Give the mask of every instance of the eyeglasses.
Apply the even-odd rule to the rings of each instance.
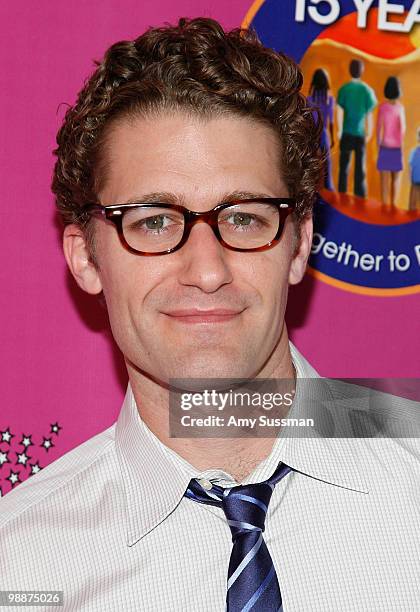
[[[187,241],[192,228],[197,222],[202,221],[208,224],[221,244],[228,249],[247,252],[264,250],[272,247],[280,240],[287,217],[295,210],[296,200],[289,198],[255,198],[235,200],[220,204],[206,212],[191,211],[182,206],[165,203],[134,203],[103,206],[96,204],[90,204],[82,208],[81,215],[101,215],[116,225],[121,244],[131,252],[144,256],[168,254],[181,248]]]

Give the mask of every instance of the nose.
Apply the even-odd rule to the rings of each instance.
[[[196,286],[206,293],[212,293],[216,291],[221,287],[232,282],[233,278],[231,269],[228,262],[228,252],[217,239],[212,229],[207,223],[200,221],[192,227],[188,240],[178,252],[181,262],[181,271],[178,278],[181,284],[188,286]]]

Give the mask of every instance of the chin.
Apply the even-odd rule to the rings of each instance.
[[[167,379],[186,379],[215,379],[214,385],[221,379],[246,379],[254,376],[253,367],[255,360],[249,362],[239,358],[238,355],[228,357],[220,355],[208,355],[205,351],[202,354],[192,359],[185,359],[173,364],[173,367],[169,368]]]

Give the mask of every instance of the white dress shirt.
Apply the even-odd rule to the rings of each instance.
[[[234,478],[217,468],[200,472],[160,442],[141,420],[130,387],[116,423],[45,468],[0,499],[0,590],[63,590],[65,606],[53,609],[104,612],[223,612],[225,608],[227,571],[232,546],[231,533],[221,508],[200,504],[183,496],[191,477],[201,477],[231,487]],[[269,456],[244,480],[244,484],[260,482],[270,477],[281,460],[294,469],[275,486],[268,510],[264,538],[274,562],[283,599],[284,612],[385,612],[418,612],[420,608],[420,447],[418,439],[324,438],[302,438],[279,435]],[[292,355],[298,378],[317,376],[314,370],[291,344]],[[27,606],[25,610],[52,609]]]

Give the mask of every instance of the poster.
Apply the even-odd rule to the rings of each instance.
[[[319,3],[308,0],[296,0],[281,3],[268,0],[254,3],[245,21],[254,27],[265,44],[291,54],[300,65],[304,76],[304,92],[320,110],[326,125],[322,144],[327,156],[328,173],[315,214],[315,233],[309,272],[317,279],[346,291],[367,295],[390,296],[420,293],[420,201],[418,195],[420,148],[420,3],[411,1],[397,3],[344,0],[337,0]]]

